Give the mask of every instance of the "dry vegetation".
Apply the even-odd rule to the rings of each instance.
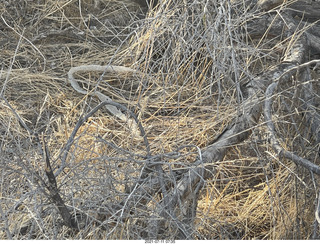
[[[211,144],[235,115],[241,111],[241,103],[246,95],[241,92],[242,86],[256,75],[279,63],[293,40],[280,35],[255,38],[247,35],[246,23],[254,18],[247,12],[249,8],[243,1],[181,1],[166,0],[159,8],[148,11],[132,1],[108,0],[73,0],[65,1],[43,0],[32,1],[0,0],[0,83],[1,87],[0,116],[1,157],[0,162],[1,181],[0,188],[0,239],[148,239],[148,221],[162,194],[150,195],[150,201],[146,203],[130,195],[146,161],[146,144],[142,137],[135,136],[127,125],[101,108],[82,124],[74,138],[72,146],[67,150],[67,143],[79,119],[100,103],[95,97],[80,94],[73,90],[66,78],[70,67],[89,64],[106,65],[123,65],[138,70],[144,74],[112,75],[93,72],[78,73],[78,78],[89,82],[93,85],[84,89],[98,89],[133,111],[143,126],[150,145],[150,154],[163,161],[163,170],[169,174],[188,167],[199,155],[199,150]],[[271,146],[263,116],[247,140],[230,148],[223,160],[216,162],[214,176],[206,181],[201,191],[192,235],[193,239],[302,239],[319,238],[319,228],[315,218],[319,177],[308,170],[278,156]],[[301,84],[294,78],[292,83],[281,85],[272,108],[276,130],[281,141],[281,146],[319,165],[319,145],[311,135],[297,91]],[[91,222],[79,231],[71,230],[65,225],[47,190],[48,180],[45,170],[44,141],[48,149],[53,172],[63,169],[56,178],[61,196],[71,213],[89,215]],[[310,69],[313,76],[313,96],[319,100],[319,74]],[[169,224],[160,238],[172,239],[178,236]],[[150,178],[158,172],[150,172]]]

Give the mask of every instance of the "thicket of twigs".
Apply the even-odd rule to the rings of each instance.
[[[154,215],[166,191],[174,188],[181,177],[201,155],[201,150],[211,144],[237,114],[241,113],[241,104],[246,98],[242,88],[250,80],[279,64],[296,38],[266,33],[258,38],[248,35],[247,23],[259,16],[252,5],[243,1],[195,1],[165,0],[156,8],[148,11],[132,1],[104,0],[34,1],[0,1],[0,58],[1,62],[0,81],[1,86],[0,117],[0,167],[1,173],[0,196],[0,239],[144,239],[152,237],[154,219],[164,217]],[[200,239],[302,239],[319,238],[319,227],[315,219],[319,177],[307,169],[277,155],[269,138],[265,120],[262,115],[248,139],[231,147],[223,159],[214,163],[214,169],[202,184],[192,230],[188,229],[189,238]],[[291,83],[282,84],[272,105],[273,120],[281,146],[314,163],[319,165],[319,143],[312,137],[299,94],[300,78],[294,77]],[[91,86],[84,85],[84,89],[98,89],[133,112],[145,131],[145,138],[135,135],[125,123],[111,115],[102,107],[85,120],[80,120],[101,102],[96,97],[76,93],[67,80],[67,73],[71,67],[88,64],[128,66],[141,72],[124,75],[83,72],[78,74],[78,79],[90,82]],[[48,174],[51,168],[55,176],[58,192],[70,215],[79,220],[78,229],[67,226],[53,197],[54,190]],[[179,225],[179,216],[166,219],[167,223],[155,238],[177,239],[177,231],[183,231]],[[316,69],[309,68],[313,78],[307,82],[312,85],[312,99],[319,99],[319,76]],[[158,182],[159,166],[162,171],[166,189],[152,185],[152,178]],[[144,166],[153,161],[160,165],[146,170]],[[181,214],[189,207],[180,202]]]

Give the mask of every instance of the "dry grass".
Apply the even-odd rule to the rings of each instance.
[[[0,1],[1,63],[0,81],[2,94],[30,129],[45,136],[50,152],[53,168],[58,169],[63,149],[80,115],[86,113],[98,103],[97,99],[75,93],[66,80],[66,75],[70,67],[86,64],[114,64],[130,66],[145,73],[145,77],[102,77],[94,73],[83,74],[83,78],[95,83],[99,79],[103,81],[99,87],[116,101],[125,105],[135,112],[145,128],[153,155],[171,152],[184,145],[194,145],[202,148],[212,141],[237,112],[237,101],[241,100],[240,87],[231,80],[246,80],[279,60],[282,54],[279,47],[282,40],[274,39],[272,43],[263,41],[258,45],[247,40],[238,27],[245,30],[244,21],[250,18],[244,10],[237,13],[237,18],[227,18],[231,8],[226,1],[221,1],[222,9],[218,3],[207,1],[206,8],[218,10],[213,14],[203,11],[204,3],[195,3],[187,8],[170,0],[165,1],[161,8],[148,13],[145,20],[140,19],[143,15],[138,6],[128,1],[105,0],[61,1],[42,0],[28,1]],[[315,191],[313,183],[319,179],[310,178],[309,173],[287,161],[278,161],[266,139],[262,120],[249,140],[231,149],[224,161],[217,163],[218,172],[202,191],[195,228],[195,236],[199,239],[309,239],[313,232]],[[1,164],[0,204],[2,217],[0,233],[0,239],[136,239],[143,238],[141,220],[148,218],[148,213],[137,203],[135,215],[122,222],[110,223],[110,229],[102,229],[93,225],[76,234],[60,225],[57,211],[42,190],[43,186],[36,175],[46,179],[44,172],[44,162],[33,136],[20,125],[16,115],[2,99],[0,112]],[[57,178],[62,195],[67,204],[99,218],[97,209],[106,203],[110,206],[124,198],[124,189],[138,177],[141,162],[127,159],[128,151],[137,154],[146,154],[142,139],[133,137],[125,124],[110,116],[103,108],[81,127],[69,152],[66,169]],[[301,129],[292,131],[291,111],[284,111],[276,107],[278,132],[287,139],[282,146],[288,147],[313,161],[317,160],[311,140],[302,142]],[[198,154],[196,150],[188,150],[183,160],[187,162]],[[33,231],[29,229],[24,234],[18,233],[31,219]],[[283,95],[283,100],[291,94],[289,87]]]

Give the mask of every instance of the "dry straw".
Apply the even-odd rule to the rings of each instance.
[[[163,193],[151,195],[147,206],[131,188],[139,177],[148,153],[163,160],[163,170],[168,173],[186,169],[199,155],[199,150],[210,144],[237,113],[241,112],[240,103],[246,98],[240,87],[255,75],[278,63],[285,50],[281,49],[285,41],[279,37],[270,40],[265,36],[259,40],[250,40],[246,35],[246,22],[252,18],[244,1],[182,1],[164,0],[160,6],[147,12],[131,1],[100,0],[38,1],[10,1],[0,4],[1,54],[1,69],[0,73],[1,95],[0,120],[1,152],[0,239],[139,239],[148,237],[146,224]],[[316,178],[310,178],[308,172],[285,160],[279,160],[268,141],[262,119],[248,140],[231,148],[223,161],[216,163],[216,174],[202,188],[192,235],[196,239],[307,239],[315,232],[313,228]],[[135,136],[125,121],[119,120],[102,107],[75,130],[80,117],[84,116],[101,102],[96,97],[75,92],[66,77],[70,68],[82,65],[120,65],[139,71],[139,75],[96,72],[77,73],[77,79],[83,81],[81,90],[102,92],[133,112],[145,131],[149,146],[149,153],[144,138]],[[284,139],[282,146],[296,152],[312,161],[316,160],[312,140],[305,139],[308,132],[289,99],[294,91],[294,85],[287,85],[273,105],[277,131]],[[48,196],[46,175],[41,145],[36,141],[36,135],[42,135],[45,139],[61,196],[70,212],[91,216],[86,228],[75,232],[64,225],[58,211]],[[175,229],[169,225],[161,238],[171,239],[176,236]],[[145,185],[145,195],[149,194],[152,186]],[[151,171],[149,177],[155,177]],[[123,114],[130,114],[126,109]]]

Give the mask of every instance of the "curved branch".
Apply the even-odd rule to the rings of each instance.
[[[302,166],[306,168],[316,174],[320,175],[320,167],[314,164],[308,160],[296,155],[292,152],[286,150],[282,147],[281,147],[279,142],[275,134],[275,127],[271,117],[271,109],[272,101],[271,97],[274,91],[278,84],[278,82],[276,82],[269,85],[266,91],[266,98],[265,103],[264,114],[267,126],[270,133],[270,137],[273,148],[274,148],[279,156],[283,156],[286,158],[291,160],[298,165]]]
[[[62,161],[60,166],[58,170],[55,172],[55,176],[59,175],[62,172],[66,165],[66,162],[67,156],[76,135],[79,129],[82,125],[84,123],[95,113],[102,107],[107,105],[111,105],[118,109],[120,109],[124,111],[127,111],[137,124],[142,136],[143,137],[147,152],[147,158],[151,155],[149,142],[146,135],[145,131],[141,123],[132,111],[120,104],[112,101],[103,101],[83,117],[80,117],[67,142],[64,148],[64,153],[61,160]]]
[[[251,135],[252,131],[257,125],[260,118],[265,97],[265,91],[270,84],[280,81],[289,81],[296,71],[297,65],[303,63],[308,47],[306,35],[300,32],[287,55],[282,63],[248,82],[245,87],[248,97],[241,106],[242,113],[234,118],[232,122],[227,126],[214,142],[202,151],[202,160],[198,160],[193,163],[194,167],[190,168],[177,183],[176,187],[172,189],[168,195],[168,199],[160,204],[157,211],[164,219],[170,218],[170,213],[165,212],[168,209],[175,209],[176,212],[185,219],[184,224],[188,226],[192,225],[192,216],[189,214],[197,207],[192,202],[197,195],[205,180],[213,176],[215,172],[214,166],[214,162],[222,160],[229,148],[245,140]],[[288,28],[284,34],[290,36],[294,34],[297,27],[291,17],[284,13],[282,17],[286,22]],[[284,155],[304,165],[311,166],[305,160],[297,157],[289,152],[284,152]],[[180,202],[187,203],[190,210],[187,215],[178,207]],[[317,167],[311,167],[314,172],[320,173],[320,169]],[[159,222],[158,228],[164,224]],[[164,220],[160,220],[162,223]]]

